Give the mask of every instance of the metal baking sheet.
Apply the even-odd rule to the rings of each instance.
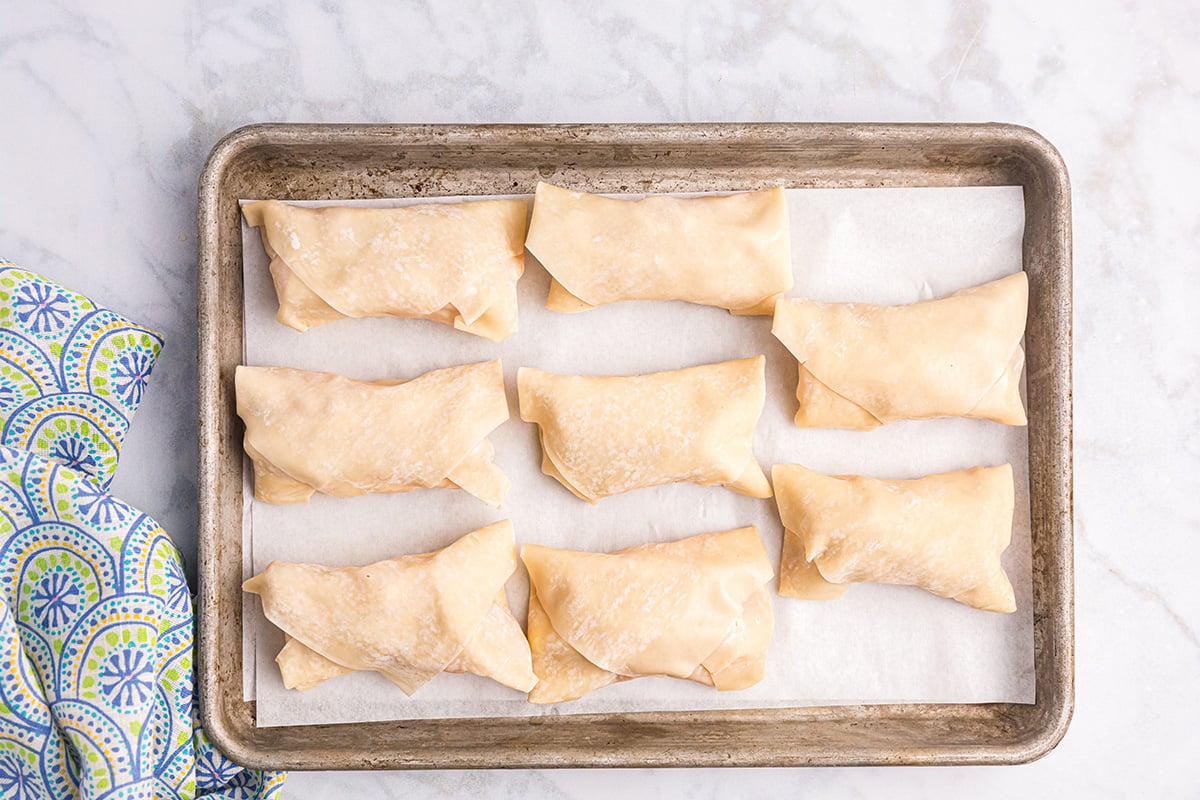
[[[245,765],[289,768],[798,765],[813,764],[1006,763],[1028,761],[1049,751],[1066,730],[1073,698],[1070,430],[1070,210],[1066,170],[1052,146],[1028,129],[1002,125],[824,125],[508,126],[254,126],[234,132],[215,148],[201,180],[200,225],[201,505],[200,696],[206,727],[221,748]],[[334,199],[530,192],[540,178],[602,192],[722,191],[782,184],[792,187],[1022,185],[1026,199],[1024,265],[1033,286],[1027,335],[1030,475],[1032,490],[1036,704],[894,705],[436,720],[264,728],[255,726],[254,705],[241,696],[242,465],[239,424],[233,411],[232,371],[242,358],[241,240],[237,198]]]

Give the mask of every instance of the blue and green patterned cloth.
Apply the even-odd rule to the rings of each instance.
[[[0,444],[36,453],[85,472],[107,488],[117,464],[120,447],[143,393],[163,342],[159,335],[47,279],[0,258]]]
[[[0,723],[0,797],[27,800],[75,798],[273,798],[279,795],[284,775],[245,770],[217,753],[200,728],[193,695],[193,611],[179,555],[169,537],[150,517],[109,494],[105,488],[117,464],[119,448],[161,346],[161,337],[43,278],[5,263],[0,264],[0,415],[4,438],[0,446]]]

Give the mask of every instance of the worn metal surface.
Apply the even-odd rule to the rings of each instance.
[[[247,766],[310,769],[619,766],[744,766],[1021,763],[1041,757],[1058,743],[1070,722],[1074,692],[1070,192],[1066,168],[1054,147],[1030,129],[1007,125],[783,124],[506,126],[320,125],[255,125],[233,132],[215,146],[200,180],[199,340],[200,416],[199,698],[206,731],[226,754]],[[925,704],[384,722],[366,724],[256,728],[254,703],[242,701],[242,473],[241,428],[234,411],[233,369],[241,360],[243,326],[239,198],[312,199],[530,193],[541,178],[597,192],[738,191],[781,184],[792,187],[1023,185],[1026,211],[1024,265],[1032,286],[1026,341],[1033,563],[1036,704]]]

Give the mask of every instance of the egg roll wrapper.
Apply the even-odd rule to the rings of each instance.
[[[506,603],[502,587],[516,567],[515,541],[511,522],[504,520],[473,532],[435,553],[399,557],[363,567],[334,568],[276,561],[243,585],[246,591],[260,595],[266,617],[285,633],[286,642],[277,659],[286,686],[305,690],[335,676],[357,670],[375,670],[410,695],[440,671],[470,672],[491,678],[521,691],[530,691],[536,682],[527,641]]]
[[[722,196],[682,198],[659,195],[636,200],[608,198],[539,182],[526,246],[553,277],[546,308],[569,313],[626,300],[678,300],[724,308],[736,314],[771,314],[777,298],[793,286],[788,208],[782,187]]]
[[[528,629],[538,683],[529,697],[532,703],[553,703],[573,700],[603,686],[639,677],[662,675],[697,681],[724,691],[745,688],[762,679],[773,620],[765,586],[774,574],[756,529],[749,527],[658,544],[647,544],[607,554],[563,550],[526,544],[520,554],[530,574],[531,592]]]
[[[888,306],[857,303],[825,303],[796,298],[782,298],[776,306],[772,332],[799,361],[796,425],[800,426],[866,430],[906,418],[973,417],[1011,425],[1025,425],[1027,420],[1019,389],[1025,354],[1022,345],[1028,307],[1028,281],[1023,271],[998,280],[963,290],[944,298],[900,306]]]
[[[810,599],[833,599],[841,595],[848,583],[867,582],[914,586],[983,610],[1009,613],[1016,610],[1014,591],[1000,560],[1011,539],[1014,504],[1014,482],[1010,464],[994,467],[977,467],[907,480],[887,480],[857,476],[828,476],[797,465],[776,465],[772,472],[778,507],[785,528],[779,587],[781,595]]]
[[[678,482],[724,487],[757,498],[771,497],[771,488],[752,451],[753,434],[765,401],[764,360],[763,356],[637,376],[565,376],[522,367],[517,374],[521,419],[538,424],[543,454],[542,470],[582,499],[594,503],[602,498],[636,489]]]
[[[495,508],[501,504],[510,484],[494,462],[494,449],[486,436],[509,417],[500,361],[490,361],[432,371],[409,381],[361,382],[338,375],[279,367],[238,367],[235,376],[237,410],[245,426],[244,447],[255,468],[255,499],[275,503],[305,502],[316,492],[343,497],[382,492],[404,492],[419,488],[462,488]]]
[[[259,229],[279,302],[278,322],[300,331],[346,318],[387,316],[430,319],[491,340],[501,340],[517,331],[517,283],[524,270],[524,241],[528,202],[521,198],[444,203],[428,203],[397,208],[373,208],[334,206],[308,208],[271,200],[248,203],[242,209],[248,225]]]

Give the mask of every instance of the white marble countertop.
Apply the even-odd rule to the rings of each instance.
[[[294,774],[287,796],[589,798],[616,796],[717,797],[783,795],[927,797],[963,792],[978,798],[1057,795],[1183,797],[1200,791],[1194,765],[1200,737],[1200,595],[1193,572],[1200,561],[1200,262],[1198,258],[1200,161],[1194,129],[1200,118],[1200,11],[1192,2],[1000,2],[714,3],[680,0],[658,3],[357,3],[343,11],[315,2],[29,4],[0,0],[0,252],[166,333],[167,345],[127,444],[114,492],[160,519],[189,557],[194,559],[196,519],[196,194],[198,173],[212,144],[234,127],[260,121],[492,122],[609,121],[1008,121],[1034,126],[1061,149],[1072,175],[1075,231],[1075,354],[1077,705],[1073,725],[1059,748],[1034,765],[1004,768],[646,771],[559,771]]]

